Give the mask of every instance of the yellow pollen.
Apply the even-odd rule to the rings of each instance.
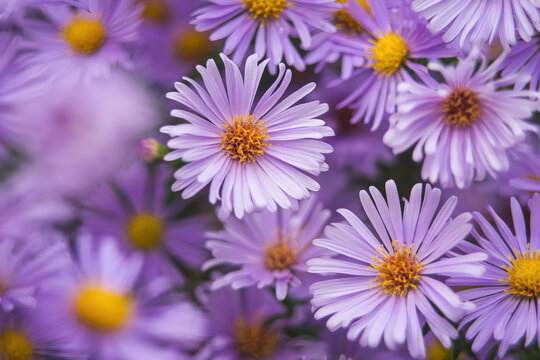
[[[481,114],[480,105],[480,101],[478,95],[469,89],[458,88],[448,95],[443,102],[443,106],[444,120],[446,124],[461,128],[470,126],[473,123],[479,120]]]
[[[288,269],[292,266],[295,265],[298,259],[298,254],[296,248],[291,243],[291,237],[283,236],[280,231],[277,241],[267,244],[264,249],[265,257],[265,264],[266,268],[272,271],[275,270],[283,270]]]
[[[262,359],[271,356],[276,350],[278,342],[278,334],[265,328],[260,319],[256,319],[252,324],[248,324],[243,316],[236,321],[235,332],[237,345],[239,353],[244,357],[252,359]]]
[[[407,294],[410,289],[415,289],[423,265],[416,260],[417,255],[412,253],[412,247],[398,246],[397,242],[393,242],[394,254],[392,255],[384,249],[378,252],[383,258],[375,257],[371,267],[379,272],[378,276],[373,280],[377,283],[376,286],[381,287],[383,292],[388,294],[402,296]]]
[[[170,17],[170,11],[169,7],[165,1],[161,0],[144,0],[143,3],[144,6],[141,15],[142,18],[146,20],[158,23],[164,23],[168,21]]]
[[[371,65],[378,74],[389,76],[398,70],[402,65],[407,56],[408,52],[407,45],[402,37],[396,32],[389,31],[389,32],[376,40],[370,40],[374,45],[372,49],[372,56],[367,57],[376,61]]]
[[[250,12],[250,16],[260,20],[265,20],[271,18],[277,19],[283,13],[284,9],[290,5],[287,0],[242,0],[244,7],[247,7],[249,12]]]
[[[236,116],[232,124],[228,119],[224,127],[224,132],[222,133],[221,146],[229,157],[237,160],[244,165],[248,162],[255,162],[257,158],[263,155],[267,146],[272,144],[267,140],[269,136],[264,123],[249,115]]]
[[[133,246],[139,250],[144,251],[148,251],[153,249],[159,245],[162,241],[163,227],[162,221],[156,216],[151,214],[141,213],[132,217],[128,224],[127,229],[128,238]]]
[[[130,299],[126,296],[113,292],[107,290],[101,287],[84,287],[78,294],[75,301],[74,308],[75,313],[79,320],[85,325],[97,331],[104,332],[109,332],[119,330],[125,325],[131,314],[132,308]]]
[[[338,29],[342,30],[348,34],[352,35],[364,32],[364,28],[344,9],[339,10],[334,12],[333,15],[335,25]],[[369,13],[371,13],[370,7],[365,0],[355,0]],[[344,4],[348,0],[338,0],[339,3]]]
[[[106,34],[104,26],[99,19],[94,19],[83,17],[79,15],[75,15],[68,24],[65,25],[62,30],[62,35],[69,44],[74,52],[87,55],[95,53],[101,47],[104,42]]]
[[[514,251],[516,255],[514,260],[512,254],[509,254],[511,264],[509,267],[503,266],[508,274],[508,278],[500,281],[509,283],[510,287],[507,291],[516,295],[527,297],[537,297],[540,293],[540,262],[538,250],[534,250],[531,254],[528,244],[528,249],[523,254],[519,251]]]
[[[188,29],[184,29],[175,36],[173,40],[174,52],[177,59],[181,61],[196,61],[206,57],[210,50],[211,44],[207,33],[199,32],[192,28]]]
[[[0,335],[0,359],[7,360],[32,360],[34,352],[33,345],[26,336],[24,332],[5,329]]]

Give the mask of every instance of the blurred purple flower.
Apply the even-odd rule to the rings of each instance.
[[[43,9],[49,21],[27,19],[24,25],[31,40],[35,51],[31,59],[32,64],[40,68],[44,68],[56,86],[60,83],[77,84],[82,80],[87,84],[93,79],[110,77],[112,68],[118,65],[127,68],[132,68],[132,63],[126,45],[137,39],[141,8],[132,0],[87,0],[88,10],[81,8],[74,10],[69,6],[54,6]]]
[[[206,344],[195,358],[197,360],[242,360],[261,359],[284,360],[308,358],[306,359],[315,359],[321,355],[323,349],[320,343],[309,341],[302,337],[290,338],[284,332],[287,322],[286,320],[278,320],[268,323],[271,319],[285,313],[285,308],[268,292],[260,289],[252,288],[234,290],[228,287],[208,293],[201,292],[202,301],[209,313],[209,318],[212,324],[209,332],[211,340]]]
[[[270,69],[273,73],[277,65],[285,58],[287,64],[301,71],[305,70],[305,64],[300,54],[291,41],[294,38],[300,38],[302,48],[310,48],[312,39],[311,34],[312,29],[318,29],[322,31],[331,32],[335,31],[334,27],[329,21],[332,12],[339,9],[339,4],[332,0],[208,0],[208,5],[202,7],[193,14],[194,18],[192,22],[198,31],[204,31],[216,29],[210,37],[211,41],[227,38],[224,48],[224,54],[233,54],[233,62],[240,63],[247,53],[252,53],[252,41],[255,40],[254,49],[258,59],[270,58]]]
[[[174,83],[178,92],[167,93],[167,97],[180,103],[189,110],[173,110],[171,114],[189,123],[162,127],[161,131],[168,134],[173,138],[167,145],[174,150],[165,156],[165,160],[171,161],[180,159],[188,163],[175,172],[176,181],[172,187],[173,191],[183,190],[182,198],[190,198],[210,183],[209,201],[214,204],[221,199],[221,214],[224,218],[233,211],[238,218],[257,210],[267,209],[273,212],[279,207],[286,208],[296,207],[298,199],[309,198],[310,191],[319,191],[319,184],[303,172],[315,175],[328,169],[323,154],[331,152],[333,147],[317,139],[333,135],[333,131],[316,117],[328,111],[328,106],[317,101],[293,105],[316,88],[314,83],[308,84],[280,101],[291,80],[291,71],[280,64],[278,77],[258,101],[254,101],[268,60],[258,65],[256,56],[252,55],[247,59],[243,78],[237,65],[222,54],[225,70],[225,85],[214,60],[208,60],[206,68],[198,65],[206,90],[191,78],[184,78],[197,90],[197,94],[184,83]]]
[[[504,89],[520,78],[520,73],[496,79],[504,55],[487,67],[484,62],[478,69],[476,61],[471,58],[463,59],[455,66],[445,66],[437,62],[430,63],[430,68],[443,76],[445,82],[425,85],[412,81],[408,81],[399,85],[398,110],[390,120],[391,126],[383,138],[384,142],[393,149],[394,153],[402,153],[414,145],[413,160],[419,163],[423,158],[422,178],[433,183],[438,182],[444,187],[453,186],[460,188],[468,187],[474,180],[478,181],[485,178],[487,174],[495,178],[498,172],[505,172],[509,166],[507,150],[523,141],[527,131],[537,132],[539,127],[526,121],[538,107],[537,103],[528,97],[540,95],[530,91]]]
[[[540,35],[536,35],[530,42],[521,41],[511,48],[510,52],[506,58],[503,65],[504,69],[501,76],[508,76],[517,72],[520,71],[524,74],[530,76],[530,79],[525,77],[521,80],[516,81],[515,88],[520,89],[525,88],[527,84],[530,84],[528,89],[535,91],[540,91]]]
[[[511,207],[514,233],[497,213],[491,207],[487,207],[495,224],[496,228],[480,213],[475,212],[474,217],[480,229],[471,232],[479,245],[467,243],[460,246],[464,252],[484,251],[489,255],[484,264],[487,270],[481,278],[471,278],[465,273],[453,278],[451,283],[469,287],[459,293],[462,298],[472,301],[477,308],[463,319],[461,326],[471,323],[466,332],[466,339],[473,340],[472,350],[478,352],[493,339],[500,343],[498,357],[503,358],[510,347],[521,341],[525,337],[524,347],[529,346],[535,338],[540,342],[540,327],[537,304],[540,293],[540,233],[539,229],[540,219],[540,195],[536,193],[529,203],[530,213],[530,233],[528,237],[523,212],[516,198],[511,198]]]
[[[439,311],[452,321],[459,321],[467,311],[472,309],[472,304],[461,301],[457,295],[440,280],[441,276],[448,277],[464,274],[472,276],[482,274],[484,269],[479,262],[487,257],[482,253],[472,253],[461,256],[455,256],[448,252],[466,237],[471,229],[470,213],[463,213],[452,220],[451,216],[457,202],[455,197],[448,200],[435,216],[441,194],[440,190],[426,185],[422,201],[422,184],[417,184],[413,187],[409,200],[404,200],[405,206],[403,216],[395,181],[389,180],[386,184],[386,201],[381,193],[374,187],[370,187],[371,198],[365,190],[360,191],[360,199],[365,212],[377,234],[375,234],[355,215],[347,209],[338,210],[348,223],[333,223],[325,228],[325,237],[314,240],[314,245],[336,252],[342,257],[313,259],[308,261],[308,272],[326,274],[342,274],[339,278],[321,281],[310,286],[313,294],[312,304],[316,309],[315,318],[319,319],[328,316],[327,326],[332,332],[342,327],[348,328],[348,339],[352,341],[359,337],[360,346],[377,347],[382,339],[391,350],[406,341],[412,357],[425,357],[425,346],[421,328],[426,323],[445,347],[449,348],[458,334],[453,325],[436,312]]]
[[[70,331],[70,337],[74,344],[83,344],[87,346],[91,358],[103,360],[146,360],[152,358],[163,360],[190,359],[186,352],[195,349],[206,336],[207,328],[206,318],[195,306],[171,293],[170,283],[163,278],[155,278],[151,281],[141,282],[143,259],[139,254],[134,253],[128,256],[120,252],[115,240],[109,239],[97,241],[84,234],[77,237],[76,252],[77,264],[70,274],[58,288],[48,306],[50,312],[63,321]]]
[[[540,0],[508,0],[488,1],[466,0],[413,0],[412,8],[428,19],[430,28],[434,32],[445,32],[443,36],[444,40],[449,42],[458,37],[461,47],[465,46],[467,42],[487,42],[491,43],[498,39],[505,48],[516,43],[516,30],[520,37],[529,42],[536,30],[540,31]]]
[[[82,215],[83,222],[94,234],[105,235],[112,235],[126,252],[136,252],[145,258],[144,278],[150,278],[160,275],[166,275],[173,279],[180,281],[178,270],[171,260],[171,256],[193,267],[199,267],[209,254],[204,248],[204,233],[209,227],[209,219],[205,216],[194,216],[178,219],[179,214],[184,210],[186,204],[177,201],[171,205],[167,205],[168,187],[167,182],[172,172],[164,165],[149,167],[137,161],[131,168],[117,176],[112,184],[105,184],[99,188],[93,194],[82,201],[83,210]]]
[[[308,295],[306,280],[306,261],[311,258],[324,255],[326,251],[312,246],[312,240],[320,235],[330,216],[330,211],[323,209],[322,204],[317,202],[316,195],[300,203],[298,211],[282,210],[275,212],[266,211],[250,214],[241,220],[230,216],[224,223],[225,227],[223,231],[209,233],[206,245],[212,252],[214,257],[203,264],[203,270],[219,265],[226,264],[241,266],[239,270],[231,271],[211,284],[214,289],[230,284],[235,289],[256,285],[260,288],[275,285],[275,293],[278,300],[283,300],[287,295],[290,287],[299,287],[303,284],[303,296]]]
[[[431,58],[450,57],[455,55],[457,51],[445,47],[441,37],[433,34],[428,30],[424,21],[418,19],[416,15],[410,10],[404,1],[397,10],[385,1],[368,1],[369,13],[357,1],[350,1],[344,4],[344,9],[365,29],[369,36],[357,39],[356,54],[366,58],[366,65],[352,74],[349,82],[339,86],[346,86],[352,91],[337,107],[349,106],[354,112],[351,123],[356,123],[362,120],[366,124],[372,123],[372,130],[377,129],[382,123],[387,113],[392,114],[395,110],[396,86],[402,81],[411,79],[410,71],[421,79],[428,78],[428,71],[426,67],[412,60],[420,58]]]

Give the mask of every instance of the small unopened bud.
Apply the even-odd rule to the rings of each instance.
[[[151,162],[162,159],[166,152],[166,148],[159,142],[155,139],[150,137],[142,139],[137,143],[136,147],[136,151],[139,158],[143,161],[147,162]]]

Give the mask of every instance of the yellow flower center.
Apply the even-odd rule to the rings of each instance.
[[[537,297],[540,293],[540,264],[539,253],[536,249],[531,253],[529,249],[522,254],[518,251],[516,251],[516,259],[513,259],[512,254],[509,254],[511,264],[509,267],[503,266],[508,274],[508,278],[500,281],[509,283],[510,287],[507,291],[520,296],[527,297]]]
[[[107,290],[101,287],[84,287],[78,294],[75,301],[74,308],[77,317],[83,324],[97,331],[104,332],[116,331],[122,328],[127,322],[131,314],[132,306],[130,299],[126,296],[113,292]]]
[[[162,221],[156,216],[151,214],[141,213],[132,217],[128,224],[127,228],[128,238],[133,246],[139,250],[144,251],[148,251],[153,249],[159,245],[162,241],[163,227]]]
[[[240,317],[236,323],[235,330],[236,340],[239,353],[243,356],[252,359],[262,359],[272,355],[276,351],[278,340],[278,334],[263,327],[261,320],[257,318],[252,324],[248,324],[244,318]]]
[[[266,268],[272,271],[275,270],[283,270],[288,269],[292,266],[295,265],[298,259],[298,254],[296,249],[292,243],[291,245],[291,237],[283,236],[281,233],[277,241],[267,244],[264,249],[265,257],[265,264]]]
[[[5,329],[0,335],[0,358],[4,360],[32,360],[34,352],[33,345],[26,336],[24,332]]]
[[[410,289],[415,289],[417,284],[422,266],[416,259],[417,255],[412,253],[412,247],[398,246],[397,242],[393,242],[394,253],[393,256],[384,249],[377,252],[382,255],[382,258],[376,257],[373,260],[377,263],[372,263],[371,267],[379,272],[377,277],[373,280],[377,283],[376,286],[381,287],[384,292],[389,294],[402,296],[407,294]]]
[[[269,136],[263,122],[256,120],[253,116],[249,115],[236,116],[232,124],[228,119],[224,127],[224,132],[222,133],[221,146],[229,157],[237,160],[244,165],[248,162],[255,162],[257,158],[263,155],[267,146],[272,144],[267,141]]]
[[[168,5],[165,1],[161,0],[144,0],[143,3],[144,6],[141,15],[142,18],[146,20],[158,23],[164,23],[168,21],[170,17],[170,9]]]
[[[290,5],[287,0],[242,0],[244,4],[244,7],[247,7],[250,14],[253,17],[260,20],[264,20],[270,18],[279,18],[280,14],[283,13],[284,9]]]
[[[340,29],[349,34],[352,35],[364,32],[364,28],[344,9],[337,10],[333,14],[334,21],[336,28]],[[370,12],[370,8],[366,1],[367,0],[356,0],[369,14]],[[344,4],[348,0],[338,0],[339,3]]]
[[[376,40],[370,40],[374,45],[372,49],[372,56],[367,57],[376,61],[371,65],[377,73],[389,76],[398,70],[402,65],[408,53],[407,45],[402,37],[398,35],[398,32],[389,31],[389,32]]]
[[[177,58],[181,61],[196,61],[205,58],[211,47],[211,43],[209,40],[207,33],[199,32],[192,28],[186,29],[178,33],[178,35],[174,37],[174,51]]]
[[[470,126],[473,123],[479,120],[481,114],[479,98],[477,94],[468,89],[459,88],[455,90],[446,97],[443,102],[443,106],[444,120],[446,124],[461,128]]]
[[[70,45],[73,51],[77,53],[86,55],[95,53],[101,47],[104,42],[106,34],[104,26],[99,19],[94,19],[83,17],[79,15],[75,15],[68,24],[65,25],[62,30],[62,34],[65,39]]]

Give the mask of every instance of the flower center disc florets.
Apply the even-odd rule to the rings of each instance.
[[[457,127],[467,127],[478,120],[479,120],[481,111],[480,110],[480,101],[478,95],[469,89],[460,88],[455,90],[446,97],[443,102],[443,107],[444,119],[447,124]]]
[[[1,333],[0,338],[0,359],[7,360],[32,360],[34,351],[33,350],[33,344],[29,341],[27,337],[23,332],[6,329]]]
[[[272,144],[267,141],[269,136],[263,122],[257,120],[250,114],[243,116],[236,116],[232,123],[227,120],[223,130],[221,144],[227,155],[245,165],[248,162],[255,162],[257,158],[263,155],[267,146]]]
[[[531,253],[529,249],[522,254],[518,250],[516,253],[516,259],[513,259],[511,255],[509,255],[511,263],[509,267],[504,266],[504,267],[508,274],[508,278],[502,281],[509,283],[510,287],[507,291],[520,296],[529,297],[537,297],[540,293],[540,260],[538,250],[535,250]]]
[[[335,25],[338,29],[342,30],[351,35],[364,32],[364,28],[344,9],[339,10],[334,12],[333,15]],[[369,14],[370,8],[366,1],[367,0],[356,0]],[[338,0],[338,2],[342,4],[346,3],[346,0]]]
[[[408,54],[408,48],[406,43],[402,37],[396,32],[389,31],[388,33],[383,35],[375,41],[374,40],[370,40],[374,45],[372,49],[373,56],[368,57],[375,61],[375,63],[371,65],[377,73],[383,74],[389,76],[398,70],[402,65]]]
[[[134,215],[128,224],[127,231],[129,240],[134,247],[140,250],[145,251],[152,250],[161,243],[163,230],[162,221],[154,215],[142,213]]]
[[[178,35],[174,37],[174,52],[177,59],[181,61],[195,61],[201,59],[206,56],[211,45],[207,34],[205,33],[199,32],[192,28],[188,29],[185,29],[178,33]]]
[[[126,296],[98,287],[86,287],[81,290],[76,297],[74,306],[76,315],[83,324],[97,331],[104,332],[114,331],[123,327],[126,323],[131,313],[132,308],[130,299]]]
[[[294,246],[291,242],[290,237],[282,236],[280,233],[278,240],[272,243],[266,245],[264,249],[265,257],[265,264],[266,268],[272,271],[275,270],[285,270],[296,264],[298,258],[298,254]]]
[[[407,294],[410,289],[415,289],[417,284],[422,266],[416,259],[417,255],[412,253],[412,247],[398,246],[397,242],[393,242],[394,251],[393,255],[383,250],[378,252],[382,254],[382,258],[377,257],[373,260],[377,262],[371,264],[372,268],[379,272],[377,277],[375,278],[376,286],[381,287],[384,292],[389,294],[402,296]]]
[[[252,324],[248,324],[242,316],[236,323],[235,332],[238,349],[241,355],[248,358],[255,359],[262,359],[272,355],[275,351],[277,346],[278,340],[277,334],[265,328],[262,324],[260,320],[255,320]]]
[[[141,15],[142,18],[153,22],[160,23],[164,23],[168,21],[170,16],[170,10],[168,5],[165,1],[161,0],[144,0],[143,3],[144,6]]]
[[[75,15],[67,25],[65,25],[62,31],[62,35],[69,44],[74,52],[87,55],[97,52],[104,42],[106,34],[104,26],[99,19],[95,19],[84,17],[80,15]]]
[[[290,5],[288,1],[284,0],[242,0],[244,4],[244,7],[247,7],[250,14],[253,17],[260,20],[263,20],[271,18],[278,18],[285,9],[287,7]]]

